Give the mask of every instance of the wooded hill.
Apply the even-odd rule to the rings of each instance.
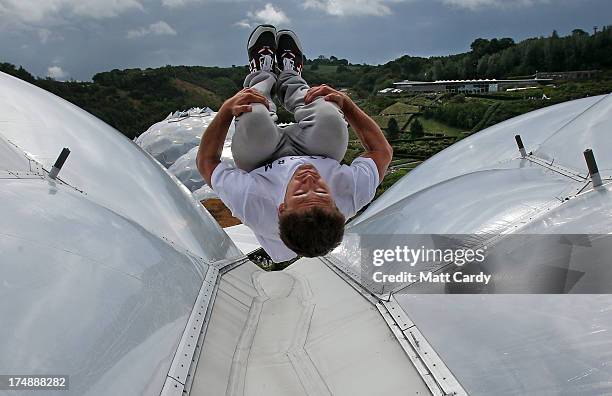
[[[323,83],[348,89],[370,114],[376,115],[384,106],[377,104],[376,92],[399,80],[408,79],[418,80],[492,78],[533,75],[537,71],[562,71],[592,69],[612,70],[612,27],[606,27],[593,35],[578,29],[562,38],[555,31],[548,37],[531,38],[518,43],[510,38],[474,40],[468,53],[429,58],[405,56],[379,66],[352,64],[345,59],[321,57],[307,60],[303,75],[311,85]],[[247,66],[219,67],[187,66],[167,66],[159,68],[116,70],[96,74],[90,82],[62,82],[34,77],[24,69],[7,63],[0,63],[0,70],[37,85],[81,107],[115,127],[127,136],[133,138],[173,111],[197,106],[218,109],[222,102],[241,88],[243,79],[248,71]],[[280,121],[290,121],[287,112],[279,112]],[[601,73],[602,78],[608,78],[608,73]]]

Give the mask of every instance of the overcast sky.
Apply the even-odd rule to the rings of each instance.
[[[247,63],[245,46],[250,29],[260,23],[272,23],[281,28],[292,28],[299,34],[308,57],[336,55],[356,63],[380,64],[406,54],[423,56],[442,55],[467,51],[474,38],[511,37],[518,41],[523,38],[550,34],[554,28],[561,34],[566,34],[576,27],[591,32],[594,26],[612,24],[612,0],[309,0],[299,1],[179,0],[0,0],[0,61],[22,65],[35,75],[66,79],[89,80],[95,73],[116,68],[151,67],[166,65],[193,65],[224,66]]]

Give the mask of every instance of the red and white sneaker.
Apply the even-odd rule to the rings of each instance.
[[[276,59],[278,66],[281,71],[285,71],[292,70],[301,75],[304,62],[304,57],[301,44],[296,34],[290,30],[279,30],[276,35]]]
[[[249,37],[247,46],[247,50],[249,59],[249,68],[251,73],[257,71],[262,70],[271,72],[275,72],[276,32],[276,28],[271,25],[258,25],[253,31]]]

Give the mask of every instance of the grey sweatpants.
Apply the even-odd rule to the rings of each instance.
[[[346,153],[348,142],[348,133],[347,124],[338,106],[334,103],[326,101],[321,97],[308,104],[304,104],[304,97],[309,87],[303,78],[295,72],[290,71],[282,72],[278,78],[275,74],[265,71],[258,71],[247,75],[243,86],[256,89],[268,99],[270,106],[270,111],[261,103],[252,103],[252,111],[240,115],[235,121],[235,132],[232,143],[232,154],[237,167],[248,172],[272,160],[285,156],[321,155],[341,161]],[[275,104],[271,101],[274,90],[285,108],[294,115],[296,123],[282,128],[276,125],[277,118]]]

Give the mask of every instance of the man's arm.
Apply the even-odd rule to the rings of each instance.
[[[362,156],[370,158],[374,161],[377,167],[379,175],[379,181],[382,181],[393,156],[393,150],[381,130],[377,123],[362,110],[345,94],[325,85],[321,85],[310,89],[305,97],[305,103],[309,103],[319,96],[324,96],[325,100],[334,102],[340,107],[348,123],[355,132],[366,151]]]
[[[212,188],[212,183],[211,183],[213,171],[220,162],[223,146],[233,117],[237,117],[243,113],[252,111],[251,103],[262,103],[268,107],[269,105],[266,98],[259,92],[254,89],[248,88],[240,91],[234,96],[224,102],[212,122],[210,123],[202,137],[196,158],[196,164],[200,173],[208,185]]]

